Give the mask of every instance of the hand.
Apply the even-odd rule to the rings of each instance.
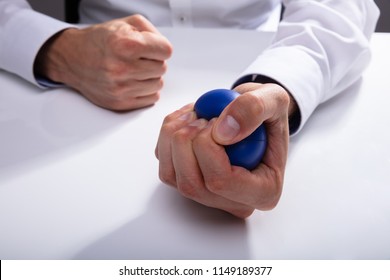
[[[142,16],[136,15],[95,25],[84,29],[67,29],[50,39],[39,52],[35,65],[36,72],[54,81],[63,83],[75,89],[96,105],[113,110],[128,110],[147,106],[155,103],[159,98],[159,92],[163,85],[162,77],[166,71],[166,60],[171,56],[172,47],[168,40],[159,33],[155,27]]]
[[[203,119],[197,119],[193,109],[193,104],[188,105],[167,116],[164,120],[160,133],[155,153],[159,161],[159,176],[162,181],[177,188],[184,196],[208,206],[221,209],[241,218],[248,217],[255,209],[268,210],[276,207],[282,192],[284,174],[287,157],[289,136],[288,117],[295,109],[295,103],[285,89],[275,84],[246,83],[235,88],[241,95],[228,105],[219,117],[208,122]],[[231,166],[223,146],[235,143],[250,135],[263,121],[266,125],[268,140],[268,147],[260,165],[251,171],[237,166]]]

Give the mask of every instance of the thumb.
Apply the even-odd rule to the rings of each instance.
[[[218,118],[213,128],[212,134],[215,141],[222,145],[229,145],[240,141],[248,136],[262,124],[265,118],[264,113],[264,103],[258,96],[249,92],[244,93],[231,102],[224,110]]]

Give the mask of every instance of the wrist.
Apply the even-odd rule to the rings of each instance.
[[[71,45],[73,35],[79,30],[74,28],[70,28],[61,31],[49,38],[41,48],[38,53],[35,60],[34,65],[34,72],[36,77],[41,77],[47,79],[56,83],[66,83],[66,77],[65,73],[69,73],[68,68],[67,57],[72,51]]]

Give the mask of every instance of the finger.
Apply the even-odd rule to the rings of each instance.
[[[145,59],[140,59],[136,61],[133,63],[132,67],[133,68],[132,72],[128,74],[133,78],[140,81],[143,80],[147,80],[155,78],[159,78],[163,76],[166,72],[167,68],[167,65],[165,61],[160,61]]]
[[[206,188],[202,173],[203,171],[198,164],[198,160],[193,149],[193,141],[197,139],[199,133],[205,129],[210,136],[212,122],[206,126],[207,121],[203,119],[199,119],[178,131],[176,133],[172,143],[172,154],[173,162],[176,174],[176,181],[178,189],[182,195],[206,206],[221,209],[234,215],[241,218],[246,218],[253,212],[254,208],[225,198],[211,192]],[[207,158],[209,162],[219,161],[219,158]]]
[[[196,114],[193,114],[193,103],[189,103],[191,104],[187,104],[180,109],[166,116],[163,122],[160,132],[158,141],[155,150],[155,155],[158,160],[159,158],[159,147],[160,141],[164,138],[168,139],[168,138],[164,136],[167,136],[171,134],[175,131],[182,127],[187,123],[189,123],[196,119]],[[172,124],[173,122],[178,120],[182,122],[177,124]],[[164,144],[163,148],[168,146],[166,146]],[[167,133],[169,131],[172,133]]]
[[[119,82],[104,84],[103,83],[101,91],[97,91],[95,87],[86,87],[82,90],[80,92],[92,102],[104,108],[117,111],[129,110],[139,108],[151,105],[158,101],[160,95],[159,92],[163,85],[163,80],[161,79],[151,79],[143,81],[130,80],[125,82]]]
[[[121,102],[121,104],[118,108],[117,111],[124,111],[142,108],[153,105],[154,104],[158,101],[160,97],[160,93],[158,92],[145,96],[143,96]]]
[[[212,136],[207,134],[206,130],[201,132],[194,144],[194,149],[202,172],[206,187],[212,192],[217,194],[227,199],[231,200],[263,210],[269,210],[276,206],[279,200],[282,190],[288,147],[288,124],[287,117],[280,117],[278,120],[267,124],[267,131],[269,139],[267,149],[261,164],[256,169],[251,172],[241,167],[231,166],[227,163],[227,154],[224,158],[221,154],[223,152],[214,144]],[[211,161],[211,158],[219,159]]]
[[[122,60],[130,63],[136,59],[142,58],[147,59],[160,61],[164,61],[171,57],[173,49],[172,45],[166,38],[159,34],[148,32],[141,32],[132,30],[123,37],[121,37],[119,42],[112,43],[113,51],[118,58]]]
[[[202,135],[209,135],[207,143],[213,142],[210,135],[213,120],[203,129],[191,128],[187,127],[183,129],[176,135],[172,150],[174,166],[176,171],[176,177],[178,190],[185,196],[204,205],[226,211],[240,218],[246,218],[253,212],[254,208],[250,206],[240,203],[233,199],[227,199],[217,194],[210,191],[206,186],[208,182],[204,180],[204,172],[208,172],[208,168],[204,163],[206,162],[208,166],[219,165],[221,161],[225,163],[225,170],[213,178],[226,178],[230,171],[230,165],[223,148],[214,143],[218,152],[213,153],[211,148],[213,145],[199,145],[198,138]],[[201,150],[205,157],[199,158],[197,151]]]
[[[143,96],[138,98],[136,97],[132,97],[125,99],[119,99],[107,98],[107,96],[102,97],[101,95],[97,96],[93,94],[82,94],[93,103],[103,108],[115,111],[127,111],[140,108],[146,107],[154,104],[158,101],[160,97],[160,93],[158,92],[147,96]]]
[[[105,79],[112,82],[112,81],[120,83],[127,83],[128,81],[135,80],[139,81],[155,79],[159,79],[166,73],[167,67],[167,63],[164,61],[160,61],[145,59],[138,59],[129,62],[117,59],[112,62],[113,67],[106,67],[110,69],[105,73]]]
[[[286,113],[287,111],[289,99],[288,94],[284,89],[277,85],[271,84],[266,84],[248,83],[237,87],[236,90],[242,94],[234,100],[227,106],[218,119],[213,131],[213,136],[216,142],[225,145],[236,143],[249,135],[260,125],[265,121],[272,121],[278,118],[281,113]]]
[[[151,79],[137,81],[139,80],[131,80],[124,82],[119,83],[118,87],[118,91],[116,94],[120,99],[135,98],[145,96],[147,96],[153,93],[157,92],[161,90],[163,86],[163,79],[161,78],[153,78]]]
[[[171,57],[173,49],[172,45],[166,38],[159,34],[148,32],[142,32],[142,47],[139,52],[139,57],[144,58],[161,61],[166,60]]]
[[[122,19],[130,25],[135,27],[138,31],[143,32],[141,31],[146,31],[155,33],[160,34],[160,33],[156,27],[148,20],[143,16],[138,14],[136,15],[132,15],[124,18]]]
[[[186,126],[175,132],[172,138],[171,146],[173,167],[175,171],[177,187],[181,194],[189,198],[196,200],[200,199],[202,192],[202,186],[204,185],[201,173],[192,149],[192,141],[200,131],[207,125],[207,121],[204,119],[197,119]]]
[[[126,27],[126,32],[118,33],[109,39],[107,45],[114,57],[121,61],[128,63],[132,63],[134,60],[142,58],[153,60],[164,61],[168,59],[172,54],[172,46],[166,38],[159,34],[148,32],[140,32],[136,30],[132,30],[130,27]]]
[[[173,136],[176,131],[185,126],[196,119],[196,115],[193,111],[193,104],[189,104],[167,116],[164,120],[162,124],[155,151],[155,154],[159,161],[159,176],[162,181],[167,184],[172,186],[176,186],[176,176],[172,160],[171,142]]]
[[[251,172],[241,167],[231,166],[223,148],[213,145],[212,137],[202,132],[194,143],[194,150],[200,166],[206,188],[217,196],[222,197],[228,201],[234,201],[242,205],[246,205],[261,210],[267,210],[273,208],[277,201],[276,197],[280,196],[281,190],[272,188],[275,185],[272,171],[268,173],[268,169],[265,165],[261,164],[255,171]]]
[[[130,104],[129,102],[128,108],[124,110],[130,110],[140,108],[142,108],[153,105],[154,104],[160,99],[160,93],[158,92],[152,94],[135,98]]]
[[[107,49],[111,50],[113,54],[126,61],[129,60],[133,60],[136,58],[145,58],[157,60],[166,60],[172,55],[172,46],[168,39],[161,34],[152,26],[147,23],[141,24],[142,20],[139,22],[131,17],[120,20],[114,20],[103,25],[105,31],[104,44]]]
[[[224,197],[227,199],[236,200],[232,197],[238,193],[230,195],[225,187],[230,180],[232,173],[232,167],[225,151],[224,147],[214,142],[211,132],[213,127],[209,127],[201,132],[194,141],[193,146],[194,152],[198,161],[204,180],[206,188],[213,193]]]

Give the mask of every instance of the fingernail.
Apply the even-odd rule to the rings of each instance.
[[[179,119],[183,121],[187,121],[192,120],[195,114],[192,110],[191,112],[188,112],[180,116]]]
[[[216,128],[217,138],[218,138],[223,141],[229,141],[233,139],[233,138],[237,136],[240,130],[240,126],[238,122],[230,115],[227,115],[218,125]]]
[[[189,126],[197,127],[201,128],[206,127],[206,126],[208,122],[204,119],[198,119],[194,121],[189,124]]]

